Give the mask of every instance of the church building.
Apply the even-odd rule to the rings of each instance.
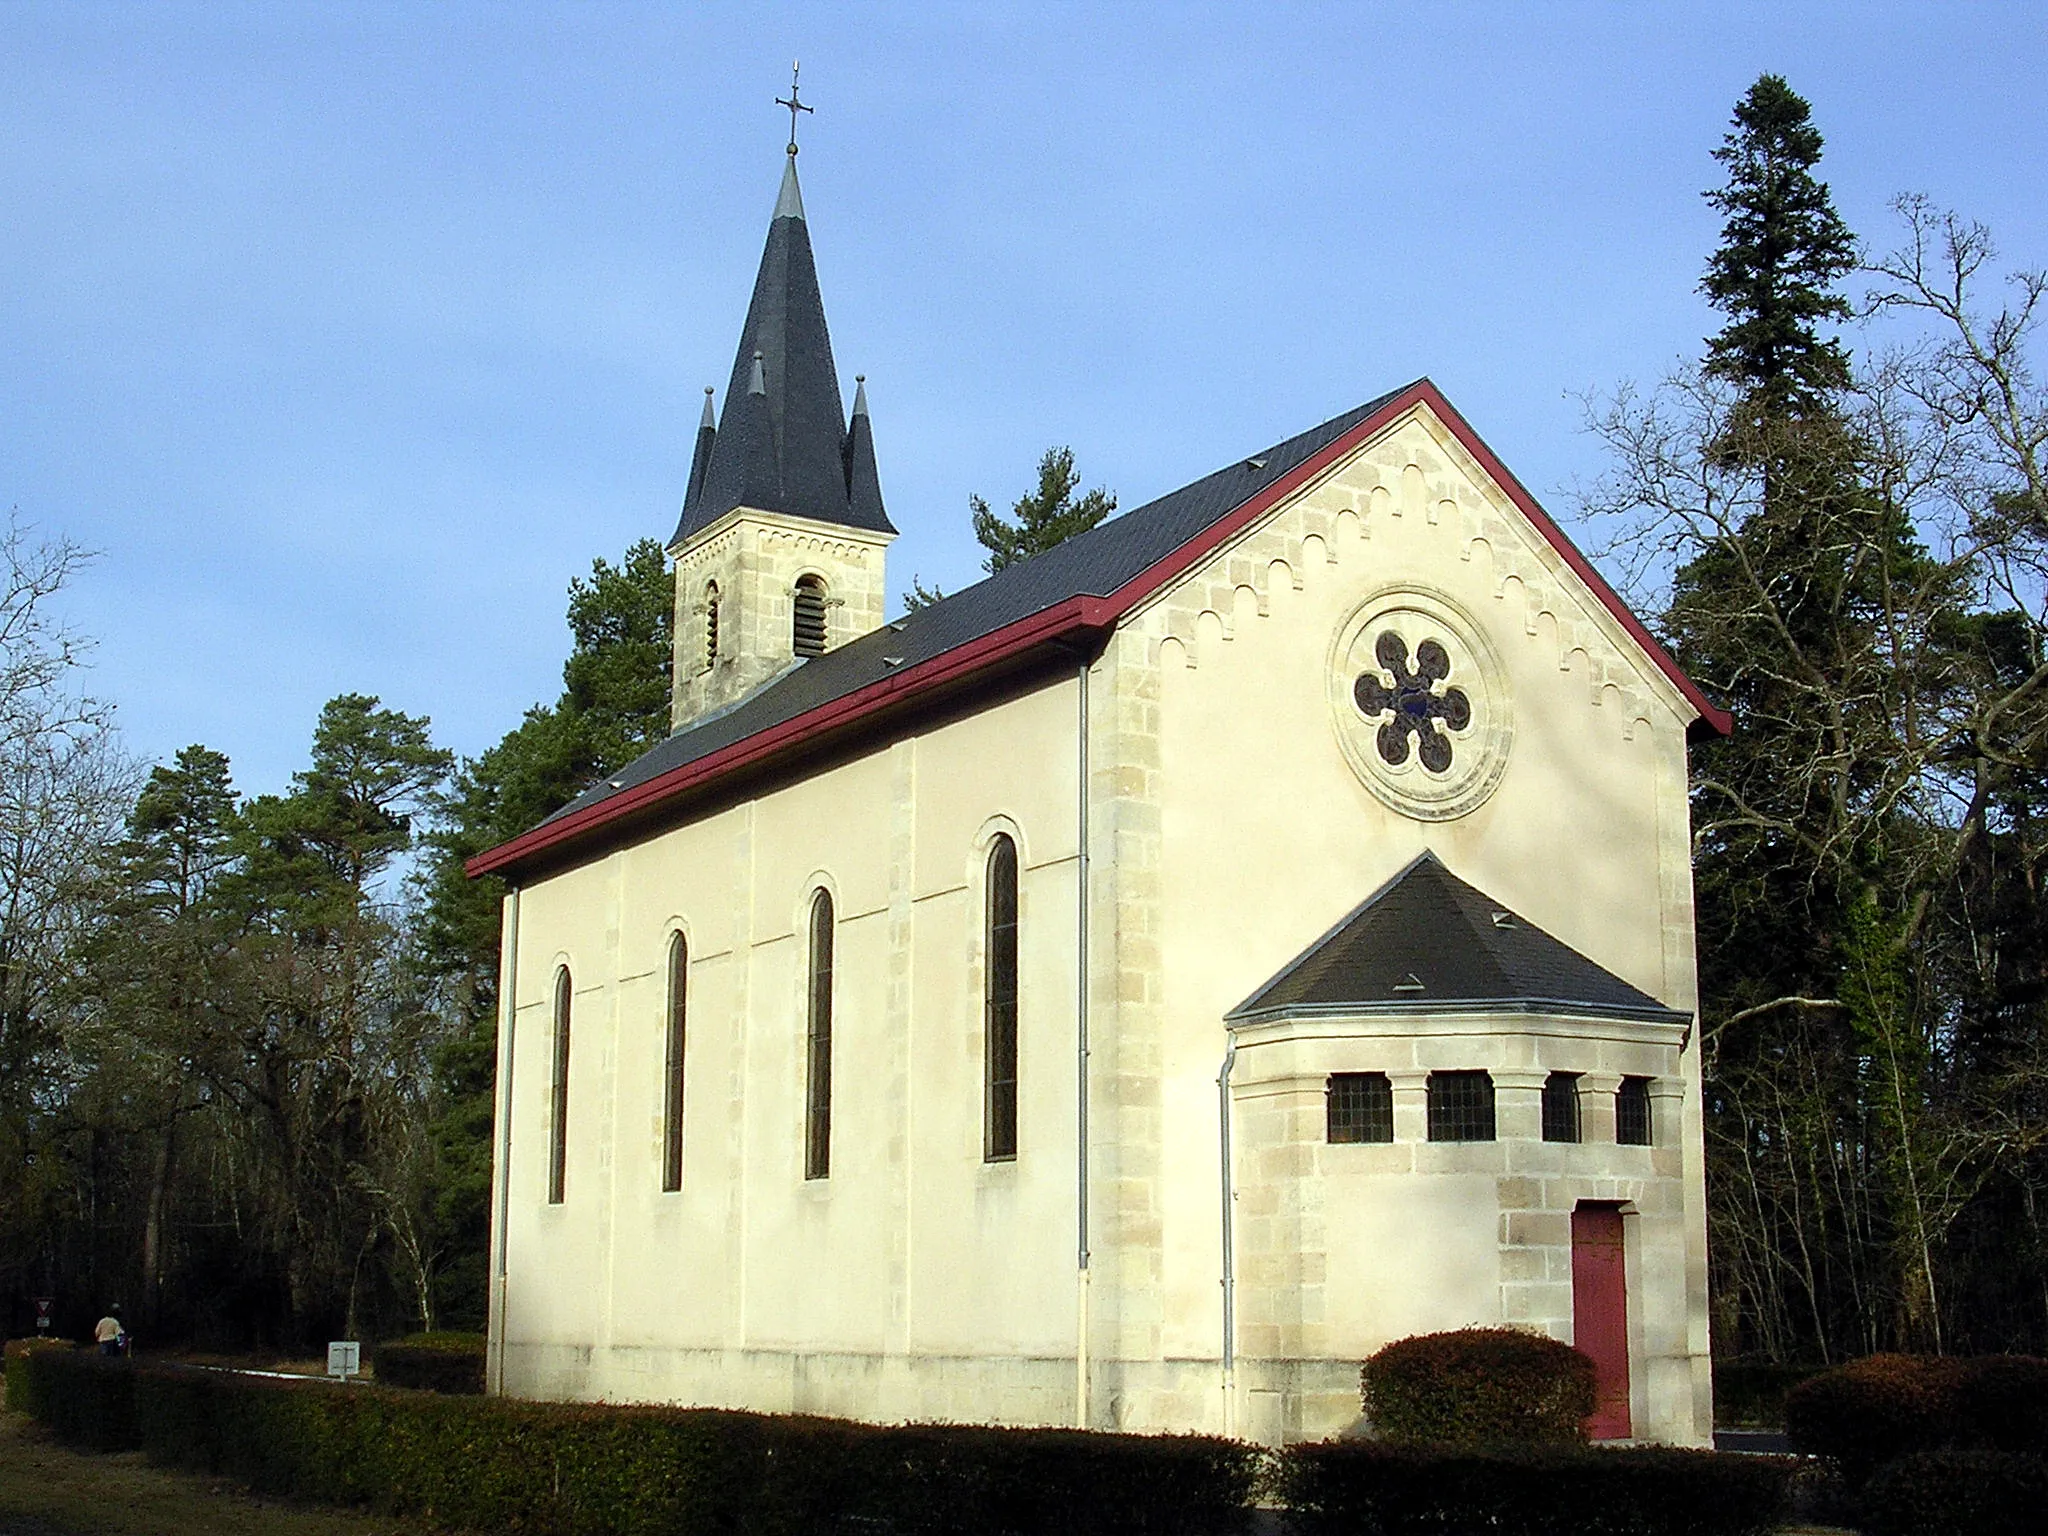
[[[935,604],[888,619],[886,513],[864,384],[845,414],[791,148],[722,409],[708,397],[676,531],[673,734],[637,761],[469,869],[505,878],[489,1333],[490,1390],[517,1397],[693,1404],[856,1417],[1224,1433],[1277,1445],[1355,1426],[1360,1361],[1395,1338],[1474,1325],[1526,1327],[1579,1345],[1599,1366],[1598,1436],[1703,1445],[1711,1434],[1702,1139],[1687,745],[1729,725],[1432,383],[1414,381],[1266,447]]]

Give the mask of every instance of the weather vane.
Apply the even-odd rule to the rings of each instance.
[[[794,61],[792,67],[792,89],[790,99],[776,98],[776,104],[788,108],[791,115],[790,139],[787,148],[788,154],[793,157],[798,153],[796,138],[797,118],[799,113],[810,113],[814,111],[812,107],[801,103],[799,96],[800,61]]]

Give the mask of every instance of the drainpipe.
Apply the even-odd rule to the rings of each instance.
[[[520,891],[516,886],[509,889],[503,905],[496,1089],[496,1143],[494,1161],[495,1204],[491,1250],[491,1306],[488,1320],[489,1368],[488,1388],[494,1395],[503,1393],[508,1262],[506,1250],[509,1204],[512,1079]]]
[[[1234,1184],[1232,1158],[1230,1080],[1235,1061],[1236,1041],[1231,1037],[1217,1077],[1220,1142],[1222,1332],[1220,1354],[1226,1437],[1236,1438],[1236,1417],[1234,1325]]]
[[[1075,1427],[1089,1428],[1090,1251],[1089,1246],[1089,876],[1089,664],[1084,660],[1078,668],[1077,909],[1077,1071],[1076,1334]]]

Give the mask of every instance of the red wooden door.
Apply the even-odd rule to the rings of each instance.
[[[1616,1207],[1582,1204],[1572,1213],[1572,1250],[1574,1346],[1592,1358],[1596,1368],[1596,1407],[1586,1424],[1593,1439],[1626,1439],[1631,1433],[1627,1307],[1623,1216]]]

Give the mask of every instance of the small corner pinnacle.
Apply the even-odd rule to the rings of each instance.
[[[856,375],[856,391],[851,413],[853,418],[866,417],[869,411],[865,390],[865,374]]]
[[[714,391],[712,387],[708,386],[703,390],[705,396],[700,424],[700,428],[715,428],[715,415],[713,405]]]
[[[748,387],[750,395],[766,396],[764,364],[764,354],[758,350],[753,353],[752,368]]]

